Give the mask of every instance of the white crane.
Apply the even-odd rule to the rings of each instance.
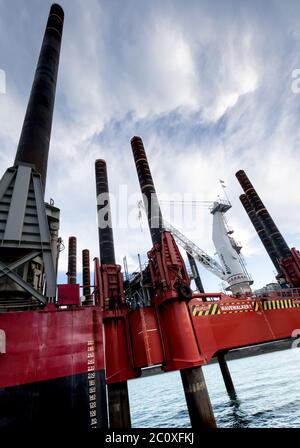
[[[173,234],[174,238],[179,245],[187,252],[204,266],[208,270],[217,276],[222,280],[226,280],[226,273],[218,262],[213,258],[207,254],[204,250],[200,248],[172,225],[165,220],[163,221],[165,229],[169,231]]]
[[[234,232],[228,228],[224,215],[231,207],[230,201],[219,200],[214,202],[205,201],[206,204],[210,203],[210,210],[213,215],[213,240],[220,263],[218,262],[171,224],[164,219],[163,222],[165,229],[171,232],[179,245],[196,260],[200,262],[204,267],[223,281],[227,282],[228,288],[233,294],[251,292],[250,286],[253,282],[246,270],[245,265],[240,253],[241,247],[230,235]],[[137,206],[145,211],[144,205],[141,200]],[[183,201],[172,201],[171,204],[178,203],[185,205]],[[193,201],[193,205],[202,204],[202,201]]]
[[[251,292],[250,286],[253,282],[250,276],[246,270],[245,265],[240,253],[241,247],[230,235],[234,232],[229,229],[224,215],[231,207],[230,201],[223,201],[219,200],[214,202],[210,210],[213,217],[213,230],[212,237],[216,250],[218,256],[223,269],[225,271],[226,281],[229,285],[229,289],[235,294],[240,293],[246,293]]]

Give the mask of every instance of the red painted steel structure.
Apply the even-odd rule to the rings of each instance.
[[[291,337],[300,324],[300,291],[288,289],[259,298],[250,294],[231,296],[219,293],[207,294],[193,294],[189,286],[190,280],[180,253],[172,234],[164,230],[159,205],[141,137],[134,137],[131,142],[141,189],[148,207],[148,221],[152,239],[153,247],[148,253],[151,286],[154,291],[150,306],[134,309],[124,300],[122,279],[119,265],[101,265],[95,259],[95,272],[98,297],[103,309],[103,320],[106,345],[105,350],[106,378],[107,384],[121,383],[140,375],[142,368],[154,365],[160,365],[164,371],[180,370],[192,425],[194,427],[215,427],[214,417],[211,408],[208,393],[198,397],[195,392],[206,389],[205,383],[200,366],[206,364],[215,356],[220,356],[232,349]]]
[[[58,309],[54,304],[48,304],[43,310],[37,311],[1,313],[0,328],[5,332],[6,340],[6,353],[0,354],[0,364],[1,370],[0,383],[1,388],[38,382],[88,372],[88,341],[97,347],[94,366],[95,371],[102,370],[104,366],[102,326],[102,314],[97,306]]]
[[[100,265],[99,260],[95,258],[95,306],[80,306],[74,255],[75,241],[73,237],[73,255],[70,272],[70,284],[59,286],[57,305],[48,303],[45,308],[32,311],[10,312],[1,313],[0,325],[1,337],[5,336],[5,344],[1,344],[0,363],[0,395],[17,409],[22,402],[24,386],[30,385],[31,404],[35,402],[36,390],[45,390],[44,398],[37,409],[46,409],[54,390],[59,397],[56,380],[63,380],[62,391],[69,382],[70,403],[66,409],[71,412],[73,408],[73,394],[85,396],[78,406],[87,415],[89,426],[99,426],[100,422],[95,417],[97,402],[95,391],[97,374],[106,368],[106,384],[120,383],[139,376],[143,367],[162,364],[162,369],[166,371],[190,369],[208,363],[216,354],[235,348],[287,338],[300,326],[300,289],[287,289],[261,297],[250,295],[236,297],[219,294],[192,294],[189,285],[189,277],[179,250],[173,237],[161,227],[150,229],[154,245],[148,254],[151,279],[155,293],[151,306],[132,310],[125,300],[121,267],[109,260]],[[35,88],[23,130],[23,139],[16,158],[16,165],[32,161],[30,149],[32,138],[27,122],[33,123],[31,103],[45,104]],[[300,259],[298,250],[293,249],[279,260],[289,283],[296,286],[300,285]],[[43,184],[45,182],[49,140],[54,102],[51,102],[42,153],[39,158],[35,147],[36,166],[43,175]],[[149,199],[154,189],[146,159],[139,159],[141,183],[144,194]],[[48,33],[62,36],[53,26],[56,22],[61,28],[63,13],[59,5],[52,5]],[[103,412],[101,426],[106,426],[106,411],[105,392],[101,393],[101,404]],[[270,225],[270,220],[265,209],[255,212],[266,217]],[[113,242],[111,233],[104,242],[111,246]],[[155,218],[162,222],[159,206]],[[135,148],[136,156],[141,153],[141,146]],[[81,387],[73,387],[77,381],[81,383]],[[41,137],[37,131],[36,141]],[[54,94],[55,82],[51,87]],[[41,63],[48,59],[43,56]],[[78,380],[75,375],[83,375]],[[99,375],[98,385],[102,382]]]
[[[0,360],[0,428],[32,430],[36,427],[46,429],[54,417],[56,428],[84,430],[107,427],[107,411],[104,366],[104,350],[102,312],[100,306],[82,306],[74,305],[61,307],[50,303],[42,310],[0,313],[0,337],[6,341],[1,347]],[[75,285],[64,285],[67,301],[70,302]],[[68,287],[73,290],[67,294]]]
[[[178,279],[185,279],[185,271],[184,264],[172,235],[168,232],[162,232],[162,246],[157,245],[148,253],[153,284],[155,285],[156,293],[153,306],[132,310],[124,304],[113,311],[104,311],[105,338],[109,338],[110,344],[105,348],[106,366],[106,383],[125,381],[141,374],[141,368],[161,364],[164,371],[171,371],[206,364],[221,351],[226,351],[241,347],[290,338],[294,330],[300,327],[300,289],[284,289],[280,292],[276,291],[262,297],[249,294],[237,297],[218,293],[193,294],[189,299],[189,291],[185,290],[179,301],[173,302],[178,296]],[[97,259],[95,265],[96,283],[101,291],[101,268]],[[102,276],[109,278],[102,271]]]
[[[106,382],[109,384],[123,381],[129,379],[135,378],[141,375],[141,370],[132,366],[134,365],[131,347],[131,339],[129,325],[129,307],[125,304],[123,284],[123,277],[121,273],[121,267],[118,265],[100,265],[99,259],[95,257],[94,262],[95,284],[95,293],[96,301],[101,305],[103,312],[104,338],[106,342],[105,347],[105,356]]]
[[[58,296],[58,300],[57,302],[59,306],[66,306],[71,305],[80,306],[80,285],[78,284],[61,284],[63,285],[58,285],[57,292]]]
[[[284,257],[280,260],[280,264],[287,280],[289,284],[293,286],[298,287],[300,286],[300,255],[299,251],[295,248],[291,248],[290,251],[290,255],[286,257]]]
[[[16,178],[29,165],[33,170],[35,187],[29,186],[21,175],[23,185],[14,183],[12,196],[2,200],[7,190],[6,173],[1,180],[1,203],[20,211],[15,224],[25,228],[26,242],[23,248],[17,232],[5,247],[6,239],[2,226],[0,262],[6,266],[28,257],[28,261],[20,264],[23,270],[19,276],[23,280],[24,292],[28,298],[26,305],[19,306],[18,288],[6,288],[6,279],[1,275],[1,297],[8,300],[1,303],[0,318],[0,429],[49,429],[49,422],[55,421],[56,427],[85,429],[107,427],[106,392],[104,376],[104,369],[102,309],[98,306],[80,306],[79,287],[76,283],[76,239],[71,237],[70,272],[69,285],[60,285],[57,303],[46,303],[48,298],[55,302],[55,280],[56,250],[52,251],[52,258],[44,256],[51,243],[55,246],[58,235],[58,219],[47,221],[47,212],[53,213],[54,207],[43,204],[43,195],[46,184],[47,166],[64,18],[63,9],[57,4],[53,4],[50,9],[18,148],[13,168],[6,170],[16,173]],[[36,291],[42,298],[43,288],[37,286],[31,276],[29,263],[38,255],[42,259],[40,275],[47,271],[46,282],[51,283],[53,294],[35,302],[33,298]],[[38,229],[35,233],[27,229],[36,213],[38,217]],[[35,239],[41,242],[41,252],[30,259],[30,253],[35,251]],[[22,187],[29,196],[23,196]]]

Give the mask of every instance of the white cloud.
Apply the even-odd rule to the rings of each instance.
[[[107,159],[111,191],[115,192],[120,184],[128,184],[129,193],[138,192],[138,185],[129,142],[133,134],[140,134],[144,140],[159,195],[189,192],[199,199],[212,200],[219,194],[218,179],[226,179],[233,206],[230,216],[238,238],[245,244],[244,252],[251,262],[264,253],[238,200],[241,190],[233,175],[237,169],[244,168],[291,244],[296,240],[300,222],[298,202],[300,159],[298,153],[300,138],[298,129],[300,96],[291,94],[290,73],[298,62],[299,33],[291,6],[285,12],[277,2],[273,2],[272,14],[266,14],[266,7],[257,2],[251,3],[191,1],[188,8],[181,2],[146,2],[130,1],[120,10],[120,2],[63,0],[66,15],[48,174],[47,197],[53,197],[62,211],[61,229],[64,240],[71,234],[77,235],[80,249],[89,248],[93,256],[98,253],[94,172],[95,158]],[[0,166],[2,170],[12,163],[28,93],[25,88],[24,69],[29,79],[29,70],[40,45],[45,10],[37,12],[35,0],[27,1],[27,11],[18,16],[9,11],[16,8],[17,0],[1,8],[0,52],[3,56],[0,66],[7,69],[8,93],[0,97]],[[151,244],[147,231],[115,229],[115,238],[118,261],[127,253],[131,268],[137,265],[136,252],[145,253]],[[210,253],[214,251],[211,240],[211,216],[204,209],[197,229],[186,229],[193,240]],[[66,272],[66,251],[62,257],[61,270]],[[12,58],[14,52],[25,57]],[[266,283],[271,270],[266,268]],[[254,275],[263,269],[260,263]]]

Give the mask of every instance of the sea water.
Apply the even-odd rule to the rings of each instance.
[[[218,363],[202,367],[218,427],[237,428],[267,428],[300,427],[300,347],[236,360],[227,361],[237,393],[237,399],[232,401],[227,394]],[[158,427],[163,428],[179,428],[190,427],[190,423],[186,404],[179,372],[171,372],[141,378],[129,381],[129,390],[132,422],[132,426],[136,428]]]

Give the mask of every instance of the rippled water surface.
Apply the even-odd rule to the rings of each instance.
[[[228,362],[238,397],[235,401],[230,400],[226,392],[218,364],[208,365],[203,368],[218,427],[300,427],[300,349],[292,349]],[[133,427],[141,428],[146,427],[189,427],[190,424],[179,372],[172,372],[129,381],[129,389]]]

